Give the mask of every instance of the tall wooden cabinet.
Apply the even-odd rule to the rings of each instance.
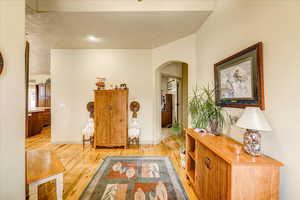
[[[95,140],[94,145],[95,147],[100,146],[105,146],[109,147],[118,146],[122,146],[127,147],[128,133],[128,90],[124,90],[118,89],[120,90],[95,90],[95,107],[94,111],[95,123],[95,135],[94,133]]]
[[[41,83],[43,84],[38,84],[37,87],[37,107],[51,107],[51,84],[47,83]]]
[[[244,152],[238,156],[233,149],[236,147],[241,147],[241,144],[225,136],[202,136],[191,129],[187,129],[187,136],[186,156],[187,160],[187,177],[190,181],[194,189],[196,194],[200,200],[279,200],[280,168],[283,164],[269,157],[263,155],[259,157],[252,157]]]

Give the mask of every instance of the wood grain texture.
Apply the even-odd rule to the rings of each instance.
[[[64,187],[63,200],[78,200],[80,196],[100,165],[107,156],[168,156],[170,157],[187,193],[190,200],[198,200],[189,182],[186,178],[185,170],[179,167],[180,165],[177,155],[165,145],[161,144],[155,145],[140,145],[140,147],[134,145],[127,149],[96,149],[87,147],[84,152],[82,149],[82,145],[76,144],[50,144],[50,128],[44,128],[42,134],[37,135],[30,138],[26,139],[26,149],[28,150],[37,149],[50,150],[56,153],[65,167],[64,178]],[[39,187],[38,192],[39,196],[39,200],[56,200],[55,181],[53,181],[40,186]]]
[[[44,116],[43,111],[39,112],[29,112],[30,116],[28,116],[27,121],[27,127],[26,137],[30,137],[40,133],[42,130],[44,123]]]
[[[108,144],[110,144],[111,125],[111,119],[112,115],[111,110],[112,108],[111,103],[112,95],[112,91],[106,91],[102,90],[104,91],[95,91],[95,109],[94,113],[95,119],[95,141],[94,143],[95,147],[98,146],[104,146]]]
[[[198,196],[208,200],[223,200],[228,199],[229,192],[228,189],[229,186],[227,182],[228,178],[228,170],[229,166],[224,160],[217,156],[211,151],[200,143],[198,141],[196,144],[196,171],[195,188],[197,188],[197,192]]]
[[[56,154],[55,152],[44,150],[32,150],[26,152],[26,170],[27,178],[26,183],[29,184],[58,174],[63,173],[65,169],[64,168],[60,160]]]
[[[47,83],[42,83],[37,85],[37,107],[51,107],[51,84]]]
[[[202,136],[191,129],[187,129],[187,174],[191,174],[195,173],[195,178],[193,178],[192,184],[199,198],[205,200],[279,200],[280,168],[284,164],[266,156],[254,157],[249,155],[244,152],[240,155],[235,154],[232,150],[232,145],[237,145],[241,146],[241,144],[225,136],[212,136],[205,134]],[[193,157],[194,151],[196,154],[196,158],[193,162]]]
[[[265,155],[264,155],[258,157],[254,157],[244,152],[238,157],[236,155],[232,150],[232,145],[237,145],[242,146],[242,144],[226,136],[209,136],[211,135],[202,136],[198,133],[195,132],[191,129],[187,129],[187,133],[192,137],[208,148],[216,154],[227,162],[231,164],[240,165],[240,164],[247,165],[266,165],[277,166],[279,167],[284,165],[280,162]]]
[[[127,147],[128,141],[128,90],[95,90],[95,108],[94,112],[95,118],[95,140],[94,147],[101,146],[106,146],[110,147],[115,146],[122,146]]]
[[[172,120],[173,116],[172,118],[173,111],[172,104],[173,106],[172,101],[172,94],[166,94],[165,97],[166,102],[165,105],[165,109],[161,111],[161,118],[162,122],[161,122],[162,127],[168,126],[168,125],[172,124]]]
[[[232,173],[232,188],[231,188],[234,199],[240,199],[263,200],[279,200],[279,191],[278,191],[280,184],[279,178],[280,174],[280,167],[264,166],[257,166],[253,167],[249,166],[233,166]]]

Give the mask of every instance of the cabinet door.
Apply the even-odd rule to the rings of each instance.
[[[49,84],[45,84],[45,107],[51,107],[51,85]]]
[[[229,167],[227,163],[199,142],[197,144],[197,153],[196,176],[196,187],[198,191],[198,196],[203,199],[212,200],[224,200],[229,199],[229,195],[228,190],[229,187],[228,174]]]
[[[111,125],[112,107],[111,102],[112,96],[112,92],[110,91],[97,91],[95,94],[95,114],[94,112],[96,125],[95,130],[95,140],[95,145],[101,146],[105,146],[110,144]]]
[[[39,84],[38,87],[38,107],[45,107],[46,93],[46,91],[45,84]]]
[[[128,121],[127,123],[128,115],[127,109],[128,107],[128,91],[126,90],[115,90],[114,92],[113,90],[112,101],[112,126],[111,143],[114,145],[126,145],[127,143],[127,127]]]

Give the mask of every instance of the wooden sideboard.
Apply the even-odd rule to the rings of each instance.
[[[186,129],[186,135],[187,139],[186,144],[186,151],[187,165],[186,169],[187,177],[190,181],[192,186],[194,189],[196,194],[200,200],[279,200],[280,168],[283,164],[271,158],[264,155],[258,157],[254,157],[247,154],[244,151],[239,155],[234,152],[233,147],[241,146],[241,144],[226,136],[213,136],[206,134],[203,136],[191,129]]]
[[[26,137],[30,137],[40,133],[42,130],[44,126],[48,126],[51,125],[51,109],[49,108],[40,108],[36,110],[30,110],[28,113],[27,124],[27,128]]]
[[[95,90],[94,116],[95,120],[95,124],[94,145],[95,147],[100,146],[105,146],[109,147],[118,146],[123,146],[127,149],[128,141],[128,90],[122,89],[115,90]]]

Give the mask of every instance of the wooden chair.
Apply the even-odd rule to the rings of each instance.
[[[132,137],[134,138],[130,138],[128,139],[129,145],[133,145],[133,144],[138,146],[138,148],[140,144],[139,143],[139,137]]]
[[[83,151],[84,151],[86,141],[87,142],[88,142],[92,145],[90,146],[94,146],[94,135],[88,136],[87,135],[87,134],[84,129],[82,133],[82,137]],[[89,117],[91,118],[89,119],[94,119],[94,102],[89,102],[86,107],[88,112],[90,113]]]

